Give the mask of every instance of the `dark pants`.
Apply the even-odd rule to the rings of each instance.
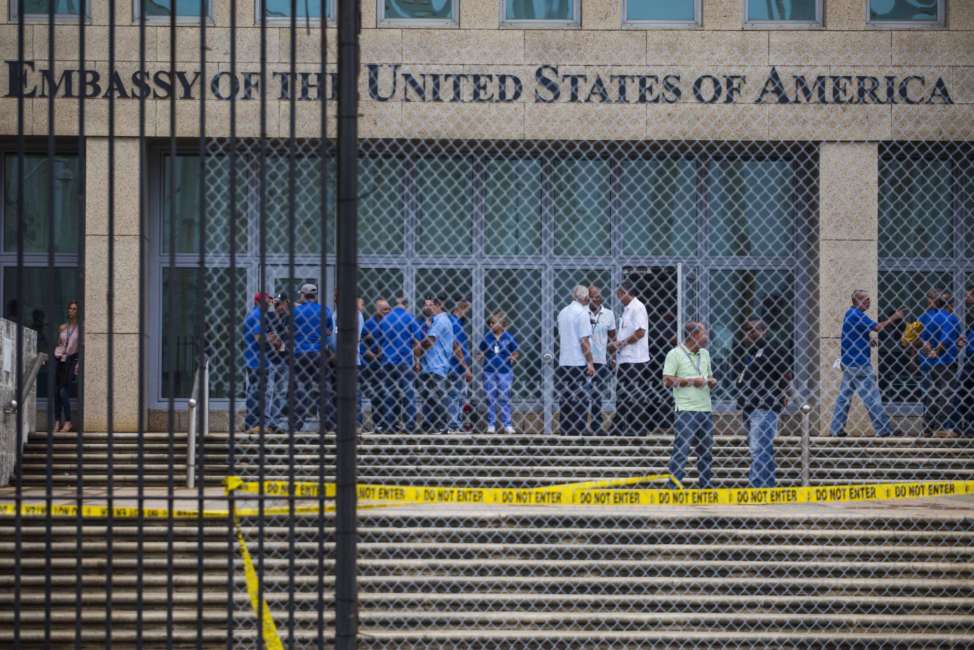
[[[443,433],[447,432],[450,412],[448,396],[449,390],[449,379],[445,376],[424,372],[419,375],[419,386],[423,411],[423,431],[437,433]]]
[[[306,421],[318,412],[320,422],[325,430],[335,430],[335,404],[332,380],[332,370],[326,359],[322,360],[318,353],[302,354],[295,357],[296,391],[289,406],[294,412],[293,422],[295,430],[302,430]]]
[[[623,363],[618,366],[616,393],[616,409],[611,430],[613,435],[638,435],[659,428],[658,415],[654,420],[654,401],[656,397],[653,391],[653,382],[661,383],[661,379],[648,376],[650,363]],[[671,400],[666,406],[667,412],[672,410]]]
[[[56,369],[56,388],[54,404],[54,419],[63,423],[72,421],[71,408],[70,403],[72,388],[75,381],[75,369],[77,362],[77,355],[73,355],[62,361],[58,359]]]
[[[974,438],[974,354],[968,354],[962,370],[959,389],[956,401],[957,409],[956,415],[960,434]],[[974,341],[970,341],[970,345],[974,345]]]
[[[585,366],[559,366],[555,372],[555,387],[559,401],[559,430],[562,435],[584,435],[586,431],[586,417],[589,409],[590,395]]]
[[[590,389],[590,408],[589,412],[590,420],[590,430],[592,434],[603,434],[605,429],[602,409],[604,400],[608,398],[610,391],[612,374],[611,369],[607,364],[595,364],[595,373],[589,385]]]
[[[698,480],[697,487],[701,489],[712,489],[712,457],[713,435],[713,417],[711,412],[682,411],[675,414],[675,433],[673,450],[668,468],[670,473],[678,480],[682,482],[684,474],[684,469],[692,447],[693,452],[697,457]]]
[[[923,373],[924,433],[928,434],[947,429],[949,420],[953,410],[956,393],[957,368],[955,364],[933,365]]]
[[[383,365],[376,369],[373,375],[375,391],[373,406],[373,415],[377,432],[386,433],[404,431],[412,434],[416,428],[416,399],[415,370],[409,365]],[[402,429],[398,428],[402,417]]]

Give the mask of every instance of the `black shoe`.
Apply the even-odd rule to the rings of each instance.
[[[841,431],[831,434],[831,438],[832,437],[842,438],[847,437],[848,433],[844,430],[841,430]]]

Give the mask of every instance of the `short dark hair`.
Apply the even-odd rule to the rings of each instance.
[[[425,297],[425,300],[432,302],[435,306],[441,307],[445,301],[444,297],[438,296],[430,295]]]
[[[626,293],[634,296],[634,283],[629,280],[624,280],[618,285],[618,290]]]

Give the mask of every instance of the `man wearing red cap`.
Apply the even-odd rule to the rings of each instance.
[[[258,291],[254,296],[254,307],[247,315],[243,322],[244,353],[246,388],[246,413],[244,423],[245,430],[252,432],[270,424],[271,401],[268,394],[271,386],[269,372],[273,341],[268,338],[273,335],[270,329],[269,315],[267,311],[270,305],[271,295]]]

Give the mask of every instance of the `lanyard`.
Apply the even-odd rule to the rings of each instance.
[[[594,313],[589,310],[589,316],[590,324],[592,328],[592,332],[594,336],[596,326],[597,326],[600,321],[602,314],[605,308],[603,306],[599,308],[599,311]]]
[[[699,360],[695,361],[689,352],[685,347],[681,345],[681,349],[696,371],[699,376],[703,376],[701,368],[702,357],[698,351],[698,359]]]

